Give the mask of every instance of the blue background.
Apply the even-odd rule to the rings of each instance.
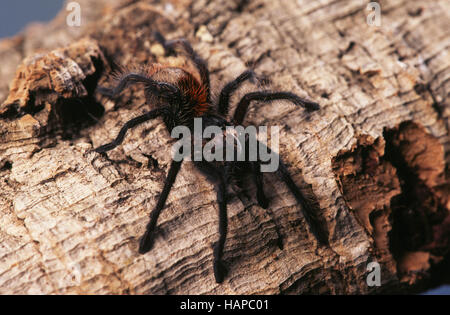
[[[12,36],[21,31],[27,23],[34,21],[40,21],[44,22],[50,20],[63,8],[64,2],[63,0],[13,0],[9,1],[0,1],[0,38]]]

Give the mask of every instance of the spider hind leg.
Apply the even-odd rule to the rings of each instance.
[[[257,190],[257,199],[258,203],[262,208],[267,209],[269,205],[269,201],[266,196],[264,192],[263,185],[263,175],[261,172],[260,168],[260,164],[256,162],[251,162],[251,167],[255,184],[256,184]]]
[[[263,185],[263,174],[260,169],[260,163],[259,161],[257,162],[252,162],[251,165],[251,170],[253,174],[253,176],[257,189],[257,199],[258,203],[262,208],[267,209],[269,208],[269,201],[264,192]],[[283,245],[283,238],[281,233],[275,221],[274,221],[276,233],[277,235],[277,246],[282,250],[284,246]]]
[[[164,186],[163,190],[159,198],[156,206],[150,215],[150,220],[147,226],[146,225],[146,230],[140,241],[139,253],[143,254],[151,250],[153,246],[155,237],[155,229],[158,218],[161,212],[165,205],[167,198],[174,183],[181,166],[182,161],[172,161]]]
[[[227,214],[227,189],[225,175],[224,177],[222,173],[219,177],[219,182],[217,186],[217,200],[219,207],[219,240],[215,243],[214,248],[214,272],[215,278],[217,283],[222,283],[228,272],[228,271],[223,261],[223,252],[227,234],[228,221]]]
[[[228,272],[228,270],[223,260],[223,253],[226,240],[228,227],[227,206],[228,195],[227,192],[227,188],[230,181],[230,169],[226,164],[224,169],[218,167],[212,163],[204,161],[197,161],[199,162],[194,162],[197,167],[202,173],[215,183],[217,195],[217,202],[219,210],[219,239],[213,244],[213,268],[215,279],[217,283],[222,283]]]

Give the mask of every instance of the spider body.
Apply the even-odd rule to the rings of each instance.
[[[177,126],[185,126],[193,130],[195,118],[201,118],[203,131],[207,126],[216,126],[223,130],[222,136],[229,136],[226,126],[241,125],[248,107],[252,101],[287,100],[312,111],[318,109],[318,104],[301,98],[290,92],[278,92],[264,91],[249,93],[244,96],[238,104],[231,122],[227,120],[230,97],[239,87],[242,83],[248,80],[253,81],[255,77],[253,71],[247,70],[234,80],[225,85],[221,92],[217,106],[211,101],[209,75],[206,62],[198,56],[187,41],[183,39],[168,41],[160,34],[156,32],[155,37],[163,46],[168,54],[184,54],[192,63],[193,72],[189,67],[177,67],[154,64],[149,67],[145,73],[127,73],[121,76],[116,87],[112,89],[101,87],[96,88],[100,93],[112,98],[116,97],[128,85],[134,83],[143,83],[147,102],[151,104],[156,104],[156,108],[127,122],[121,129],[116,139],[95,149],[98,153],[104,153],[121,144],[128,129],[132,128],[144,122],[158,117],[162,118],[169,132]],[[219,238],[214,247],[214,273],[216,282],[221,283],[228,272],[222,259],[227,233],[227,187],[246,172],[252,173],[257,189],[257,200],[260,207],[267,208],[269,203],[263,189],[263,176],[260,170],[261,160],[249,161],[248,155],[247,137],[244,144],[237,142],[237,146],[245,148],[245,159],[241,161],[218,161],[194,160],[194,164],[215,183],[217,194],[217,200],[219,211]],[[139,252],[146,253],[151,249],[154,243],[157,220],[164,206],[172,186],[180,169],[182,161],[172,160],[163,189],[156,205],[150,215],[150,219],[145,232],[140,241]],[[302,207],[303,212],[312,232],[321,244],[328,244],[328,233],[320,224],[316,215],[280,160],[279,168],[276,172],[289,188]],[[278,245],[282,248],[281,237]]]

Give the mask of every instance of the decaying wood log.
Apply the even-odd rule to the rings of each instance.
[[[448,277],[450,229],[449,137],[450,43],[450,2],[443,0],[425,2],[381,1],[381,26],[367,25],[367,1],[272,1],[268,0],[198,1],[93,1],[81,0],[82,26],[68,27],[64,10],[49,24],[31,26],[18,36],[0,41],[0,187],[0,293],[145,293],[240,294],[313,293],[336,294],[410,292],[434,285]],[[189,163],[184,163],[158,224],[158,236],[153,250],[144,255],[138,255],[138,240],[160,193],[170,160],[171,139],[160,120],[147,122],[129,132],[122,146],[102,156],[90,150],[113,139],[124,122],[150,109],[139,86],[129,88],[114,102],[94,93],[97,85],[112,85],[109,73],[118,65],[141,65],[169,59],[152,35],[156,29],[170,38],[185,36],[209,63],[214,92],[250,66],[270,80],[272,89],[291,91],[321,103],[320,111],[309,114],[287,102],[254,105],[244,124],[281,126],[280,151],[297,183],[317,201],[330,235],[330,247],[318,246],[290,192],[273,174],[265,174],[266,190],[271,200],[269,211],[258,207],[253,185],[229,201],[229,232],[224,255],[230,271],[223,285],[215,283],[212,268],[212,245],[219,236],[215,187]],[[367,286],[367,265],[374,260],[381,265],[381,286]],[[277,228],[284,237],[284,250],[277,248]],[[246,91],[261,88],[249,83]],[[234,105],[244,91],[232,98]]]

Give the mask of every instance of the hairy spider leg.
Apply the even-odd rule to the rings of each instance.
[[[225,241],[226,241],[228,224],[227,211],[227,179],[225,175],[221,172],[218,177],[217,192],[217,200],[219,208],[219,240],[215,243],[213,252],[214,256],[214,272],[215,278],[217,283],[222,283],[228,272],[228,271],[222,260]]]
[[[118,84],[113,89],[102,87],[97,87],[98,92],[108,97],[113,98],[120,94],[130,83],[144,83],[146,88],[157,95],[163,94],[169,92],[170,95],[180,95],[179,89],[171,84],[163,82],[158,82],[141,74],[133,73],[128,73],[122,77]],[[144,122],[161,116],[168,107],[161,107],[148,112],[129,121],[122,127],[116,139],[109,143],[96,148],[95,151],[101,153],[106,152],[115,148],[123,142],[127,130],[136,126]]]
[[[292,178],[286,166],[280,156],[278,154],[279,166],[276,172],[278,176],[288,187],[291,192],[294,196],[297,201],[301,206],[302,212],[313,234],[320,244],[325,245],[329,245],[328,236],[329,236],[328,231],[324,226],[323,228],[316,211],[312,207],[310,203],[304,196],[301,191]],[[277,154],[264,144],[258,141],[258,148],[262,149],[264,148],[268,153]],[[263,163],[260,160],[259,163]]]
[[[169,83],[156,81],[142,74],[136,73],[128,73],[123,76],[120,80],[118,84],[113,89],[99,86],[96,90],[97,92],[110,98],[114,98],[118,96],[129,84],[134,83],[144,83],[147,89],[158,95],[168,92],[174,94],[179,94],[179,89],[173,85]]]
[[[265,102],[277,100],[288,100],[294,103],[294,104],[304,106],[307,110],[312,111],[320,109],[318,103],[310,101],[300,97],[293,93],[289,92],[281,92],[261,91],[249,93],[243,96],[236,108],[234,115],[234,120],[239,126],[242,122],[248,109],[249,105],[251,101],[261,101]]]
[[[181,47],[188,58],[190,58],[198,70],[201,78],[202,84],[206,87],[207,97],[208,104],[210,101],[210,77],[209,72],[206,61],[198,55],[187,40],[183,38],[180,38],[172,40],[166,40],[162,34],[158,32],[153,32],[156,39],[164,48],[168,54],[176,55],[177,52],[176,49],[177,46]]]
[[[154,233],[158,218],[161,212],[165,205],[167,198],[174,183],[181,166],[182,160],[180,161],[172,161],[163,189],[159,198],[157,204],[154,209],[150,214],[150,220],[146,227],[146,230],[140,241],[139,253],[143,254],[150,251],[153,246],[154,242]]]
[[[107,144],[100,146],[94,150],[99,153],[103,153],[109,151],[113,149],[122,143],[128,130],[129,129],[135,127],[140,124],[146,121],[156,118],[162,114],[162,109],[158,108],[148,112],[140,116],[134,118],[125,123],[119,132],[118,136],[111,142]]]
[[[258,203],[262,208],[267,209],[269,205],[269,201],[265,195],[263,187],[263,175],[260,169],[260,163],[258,162],[251,162],[251,169],[253,176],[254,181],[257,189],[257,199]]]
[[[196,161],[195,164],[198,169],[211,180],[215,183],[215,187],[217,195],[217,202],[219,209],[218,215],[219,217],[219,239],[214,243],[213,252],[214,260],[213,267],[216,283],[222,283],[228,272],[228,270],[223,261],[223,253],[227,235],[228,224],[227,209],[227,202],[228,200],[227,189],[229,182],[229,178],[231,175],[229,167],[226,164],[223,169],[215,166],[211,163],[206,161]]]
[[[264,192],[263,174],[261,171],[260,166],[260,162],[258,161],[253,161],[255,162],[251,162],[251,169],[256,187],[257,189],[257,198],[258,204],[263,208],[268,210],[269,202]],[[278,238],[277,244],[280,249],[283,249],[283,241],[282,236],[277,225],[275,223],[275,227]]]
[[[302,211],[306,220],[310,227],[312,232],[320,243],[324,245],[328,245],[328,232],[322,228],[317,215],[294,182],[282,160],[279,157],[279,167],[277,171],[279,177],[283,180],[302,207]],[[244,118],[250,103],[250,102],[255,100],[262,101],[285,100],[291,101],[297,105],[302,105],[308,110],[318,110],[319,106],[317,103],[301,98],[295,94],[290,92],[277,92],[262,91],[258,92],[254,92],[244,95],[240,102],[239,102],[234,115],[234,120],[237,124],[241,124]],[[268,147],[267,150],[271,150]]]
[[[278,176],[288,187],[290,191],[301,206],[302,212],[308,225],[309,225],[311,231],[321,245],[329,245],[328,236],[328,230],[322,225],[316,212],[312,207],[309,201],[304,196],[290,175],[287,168],[279,155],[273,151],[266,145],[258,141],[258,148],[262,149],[271,154],[277,154],[279,162],[279,166],[276,172]],[[259,186],[257,194],[261,194],[263,188],[262,175],[263,175],[260,171],[260,165],[265,162],[260,160],[258,155],[258,160],[253,166],[251,171],[255,174],[258,170],[260,173],[261,179],[255,179],[257,187]],[[261,197],[258,196],[258,202]],[[281,238],[280,233],[278,233],[280,239]]]
[[[251,70],[246,70],[240,75],[236,78],[225,85],[220,94],[218,106],[218,110],[219,114],[226,116],[228,115],[229,105],[231,95],[239,88],[241,84],[248,80],[252,81],[255,77],[255,73]]]

